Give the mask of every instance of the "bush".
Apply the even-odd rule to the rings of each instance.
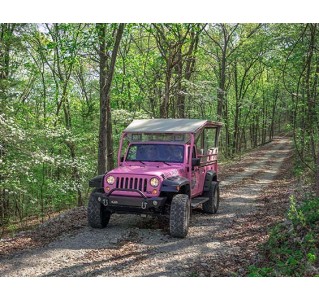
[[[293,197],[290,200],[290,207],[288,212],[286,221],[275,226],[270,232],[269,240],[263,245],[261,250],[263,257],[262,262],[257,266],[249,266],[249,276],[319,276],[319,263],[318,259],[319,249],[319,198],[310,199],[305,201],[298,205]]]

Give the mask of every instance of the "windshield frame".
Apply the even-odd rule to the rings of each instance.
[[[143,142],[133,142],[135,143],[130,143],[126,151],[125,158],[125,162],[143,162],[141,163],[148,162],[162,162],[168,164],[172,164],[177,163],[181,164],[185,162],[185,158],[186,156],[185,151],[186,148],[184,143],[175,143],[169,142],[171,143],[159,142],[151,142],[147,143]],[[129,158],[130,153],[131,149],[136,146],[137,147],[141,147],[141,148],[145,146],[145,149],[142,151],[147,151],[147,148],[155,147],[157,148],[157,157],[155,158],[148,158],[145,154],[145,156],[141,155],[138,159],[137,156],[138,155],[136,152],[136,157],[135,159]],[[170,147],[176,147],[180,148],[179,154],[179,158],[177,158],[177,152],[175,158],[173,157],[166,156],[166,153],[171,154],[173,155],[174,153],[169,151],[173,151],[168,149]],[[165,154],[161,151],[165,150],[166,152]],[[163,149],[166,145],[167,149]],[[140,149],[136,149],[136,151],[142,150]]]

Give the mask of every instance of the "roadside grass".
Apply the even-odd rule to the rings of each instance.
[[[270,230],[268,241],[262,245],[260,250],[261,258],[257,263],[248,267],[248,276],[275,277],[284,276],[292,277],[319,276],[319,198],[312,197],[298,203],[294,196],[290,196],[290,205],[287,214],[287,220],[276,225]]]

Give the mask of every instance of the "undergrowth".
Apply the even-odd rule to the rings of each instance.
[[[319,276],[319,198],[312,198],[298,203],[292,195],[290,201],[290,206],[287,215],[287,220],[273,227],[269,234],[269,239],[261,248],[261,253],[262,259],[254,265],[249,267],[248,276],[287,276],[291,277],[312,276]]]

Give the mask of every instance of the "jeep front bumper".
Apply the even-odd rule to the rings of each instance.
[[[105,206],[108,210],[112,212],[125,213],[149,213],[160,212],[164,206],[167,199],[166,197],[155,197],[147,198],[135,196],[128,196],[110,195],[105,193],[95,192],[92,195],[96,200]]]

